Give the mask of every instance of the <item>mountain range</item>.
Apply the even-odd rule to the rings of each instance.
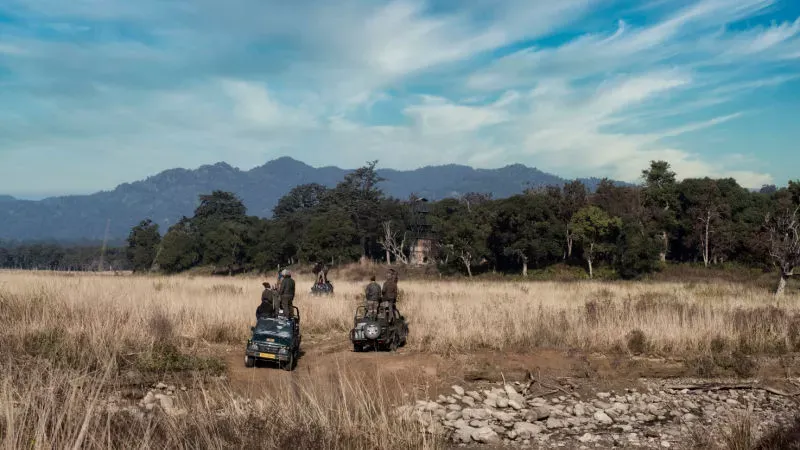
[[[198,203],[198,196],[217,190],[234,192],[242,199],[250,215],[269,217],[278,200],[295,186],[306,183],[318,183],[333,188],[350,170],[333,167],[316,168],[288,157],[282,157],[246,171],[235,168],[223,162],[194,169],[170,169],[143,180],[119,185],[114,190],[97,192],[93,194],[52,197],[41,200],[22,200],[0,195],[0,239],[22,241],[51,240],[65,242],[103,239],[108,222],[111,241],[125,239],[131,227],[147,217],[159,224],[163,233],[184,215],[191,216]],[[475,169],[467,166],[451,164],[406,171],[379,169],[378,174],[386,180],[379,185],[386,194],[398,198],[406,198],[412,193],[436,200],[470,192],[491,193],[495,199],[517,194],[529,187],[561,184],[569,180],[519,164],[496,169]],[[596,178],[581,179],[591,191],[601,181]]]

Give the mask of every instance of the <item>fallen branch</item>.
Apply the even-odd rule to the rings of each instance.
[[[678,390],[705,390],[709,391],[730,390],[751,390],[760,389],[778,396],[793,397],[800,395],[800,392],[792,394],[786,392],[778,389],[766,386],[761,386],[753,384],[725,384],[705,383],[703,384],[681,385],[666,386],[665,389]]]

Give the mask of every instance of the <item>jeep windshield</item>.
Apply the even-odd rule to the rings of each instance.
[[[288,322],[275,319],[263,319],[258,321],[254,331],[254,335],[261,335],[284,338],[291,338],[292,330],[292,325]]]

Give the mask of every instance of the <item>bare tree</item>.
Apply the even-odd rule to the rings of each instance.
[[[710,240],[712,232],[712,225],[714,221],[720,218],[719,211],[714,207],[709,206],[699,215],[698,220],[701,226],[700,239],[702,254],[705,268],[709,265],[711,256],[710,245]]]
[[[780,278],[778,286],[775,293],[776,296],[782,296],[785,290],[788,278],[792,277],[794,268],[800,265],[800,219],[798,216],[799,208],[792,210],[787,209],[783,213],[772,216],[768,214],[765,220],[769,234],[769,252],[780,271]]]
[[[382,223],[383,227],[384,235],[379,241],[380,244],[384,249],[386,253],[386,258],[387,264],[391,264],[391,256],[394,255],[396,261],[405,265],[408,265],[408,258],[404,252],[407,234],[403,232],[401,241],[398,244],[398,236],[400,233],[393,231],[391,220]]]

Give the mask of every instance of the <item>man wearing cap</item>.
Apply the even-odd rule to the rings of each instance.
[[[293,317],[293,302],[295,294],[295,283],[291,276],[291,274],[288,270],[284,269],[282,273],[282,280],[278,292],[280,299],[280,307],[285,317]]]

